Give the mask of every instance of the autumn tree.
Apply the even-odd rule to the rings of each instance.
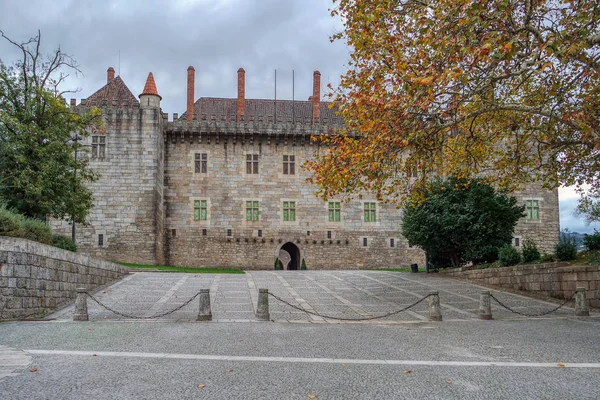
[[[334,0],[332,15],[341,18],[345,28],[331,39],[346,41],[350,50],[348,69],[331,95],[347,124],[345,131],[320,138],[329,148],[308,165],[323,197],[367,190],[387,199],[402,201],[410,194],[422,192],[431,176],[485,176],[498,187],[513,189],[532,181],[540,181],[548,188],[564,185],[587,185],[600,188],[600,3],[594,0]]]
[[[402,230],[410,245],[417,245],[427,252],[431,263],[436,267],[457,266],[466,261],[481,262],[489,262],[497,259],[499,248],[510,243],[517,222],[524,214],[524,206],[519,206],[515,197],[496,192],[494,188],[480,179],[463,179],[451,177],[445,179],[434,179],[425,186],[424,201],[411,201],[405,206],[402,224]]]
[[[59,49],[47,56],[41,52],[39,35],[23,43],[15,42],[0,31],[3,38],[19,49],[23,57],[13,65],[8,65],[0,60],[0,202],[24,215],[44,220],[48,216],[59,218],[69,217],[83,223],[92,205],[92,195],[84,182],[95,180],[95,175],[88,167],[86,157],[75,158],[74,151],[77,146],[82,151],[80,143],[71,141],[73,135],[87,136],[89,130],[99,128],[99,109],[93,109],[83,117],[72,112],[65,103],[61,86],[68,75],[67,71],[78,72],[77,62]]]

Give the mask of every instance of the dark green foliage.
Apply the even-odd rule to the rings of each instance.
[[[555,262],[556,260],[554,254],[546,254],[546,253],[541,256],[541,260],[546,263],[551,262]]]
[[[281,263],[279,259],[280,258],[276,258],[275,260],[274,269],[277,270],[281,270]]]
[[[511,266],[520,263],[521,257],[517,249],[510,244],[505,244],[499,251],[498,255],[499,261],[501,266]]]
[[[444,180],[439,179],[430,183],[424,191],[424,201],[410,203],[405,207],[402,225],[403,234],[408,240],[410,245],[419,246],[427,252],[432,265],[437,268],[449,266],[456,267],[467,260],[476,263],[496,261],[498,254],[498,249],[511,242],[515,224],[524,214],[524,206],[518,206],[515,198],[502,193],[498,193],[489,185],[478,179],[460,179],[451,177]]]
[[[561,233],[560,241],[556,244],[555,249],[555,255],[558,260],[563,261],[575,260],[577,256],[577,250],[575,242],[565,233]]]
[[[13,66],[6,65],[0,59],[0,200],[23,215],[43,220],[48,216],[59,218],[74,217],[77,222],[84,222],[92,206],[92,193],[83,183],[96,180],[96,176],[88,167],[88,157],[81,157],[84,147],[80,144],[72,145],[72,135],[87,136],[90,132],[100,128],[100,112],[95,106],[85,115],[75,115],[60,95],[60,84],[64,78],[65,68],[78,70],[76,63],[59,49],[48,57],[40,52],[38,36],[21,45],[4,37],[18,48],[24,57]],[[74,147],[78,148],[80,156],[76,159]]]
[[[55,247],[70,251],[75,252],[77,251],[77,247],[75,243],[73,242],[71,238],[66,236],[56,234],[52,236],[52,245]]]
[[[52,244],[53,241],[52,234],[50,227],[44,222],[36,219],[30,218],[23,218],[22,223],[24,233],[23,237],[27,239],[47,244]]]
[[[301,266],[301,270],[307,270],[307,265],[306,267],[305,259],[302,259]]]
[[[24,231],[21,223],[23,218],[18,214],[14,213],[3,207],[0,207],[0,236],[23,237]]]
[[[583,241],[585,245],[590,251],[595,250],[600,250],[600,232],[595,229],[594,230],[594,234],[585,234],[584,237]]]
[[[523,243],[522,253],[523,261],[526,262],[531,262],[536,261],[540,259],[540,253],[534,241],[530,239],[526,239]]]

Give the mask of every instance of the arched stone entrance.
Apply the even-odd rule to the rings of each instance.
[[[299,270],[300,268],[301,259],[300,254],[300,250],[295,244],[291,242],[287,242],[279,249],[289,254],[290,260],[287,266],[286,270]]]

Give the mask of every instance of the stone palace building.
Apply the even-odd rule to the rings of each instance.
[[[316,188],[305,181],[309,174],[300,166],[320,149],[309,137],[343,126],[343,121],[321,98],[320,72],[314,71],[313,94],[307,101],[248,99],[245,90],[245,70],[238,69],[237,98],[194,98],[194,67],[187,69],[187,110],[183,115],[173,114],[171,121],[161,109],[161,98],[151,72],[138,100],[111,66],[107,72],[107,84],[79,104],[72,98],[70,105],[77,112],[84,112],[92,106],[101,107],[105,129],[84,139],[91,167],[100,174],[99,180],[91,184],[94,196],[94,206],[86,226],[77,226],[77,241],[80,251],[114,261],[150,264],[201,267],[236,267],[248,269],[271,269],[277,257],[290,259],[286,269],[299,269],[303,258],[310,269],[399,267],[415,263],[424,264],[424,253],[419,249],[410,247],[401,234],[401,210],[368,196],[345,203],[336,198],[325,201],[314,196]],[[517,226],[514,244],[519,247],[524,237],[533,238],[542,250],[549,251],[559,237],[558,192],[531,188],[516,195],[527,207],[527,215]],[[69,232],[67,222],[54,222],[55,229]]]

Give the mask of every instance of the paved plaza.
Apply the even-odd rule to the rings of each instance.
[[[256,271],[243,274],[211,274],[135,273],[115,284],[92,294],[101,302],[110,308],[132,317],[150,317],[173,310],[194,296],[201,289],[210,289],[213,321],[222,322],[254,322],[259,288],[266,288],[273,294],[292,305],[286,304],[269,296],[271,320],[278,322],[309,323],[354,323],[361,319],[376,317],[397,311],[417,301],[433,291],[439,292],[444,321],[459,321],[476,319],[480,293],[485,288],[432,274],[413,274],[358,270],[354,271]],[[494,295],[514,310],[530,314],[536,314],[555,308],[556,304],[533,299],[506,292],[492,291]],[[379,319],[368,320],[360,323],[389,324],[428,321],[427,299],[407,311]],[[198,299],[179,310],[158,319],[172,321],[194,321],[198,314]],[[88,298],[90,320],[124,320],[131,319],[109,311]],[[495,319],[515,318],[520,317],[493,303],[492,311]],[[573,314],[573,308],[565,307],[548,317],[565,317]],[[73,306],[54,315],[59,319],[71,319]],[[319,315],[343,319],[341,320],[324,318]],[[300,310],[306,310],[314,314],[306,313]]]
[[[121,317],[88,300],[90,322],[72,322],[72,305],[41,321],[0,323],[0,399],[307,399],[600,399],[600,317],[596,311],[589,317],[575,317],[572,308],[564,308],[544,318],[526,318],[493,306],[494,321],[477,320],[476,312],[482,287],[431,274],[411,274],[356,270],[352,271],[262,271],[236,275],[156,273],[135,273],[110,286],[92,293],[102,302],[120,312],[140,317],[158,315],[180,306],[202,289],[210,289],[213,322],[194,322],[198,312],[198,298],[174,313],[153,320]],[[428,322],[426,301],[406,312],[381,319],[361,322],[339,321],[310,315],[270,297],[271,322],[257,322],[254,317],[258,288],[268,288],[272,293],[299,308],[331,317],[357,319],[387,314],[411,304],[433,291],[439,291],[444,321]],[[557,305],[505,292],[491,291],[511,308],[524,313],[541,313]]]

